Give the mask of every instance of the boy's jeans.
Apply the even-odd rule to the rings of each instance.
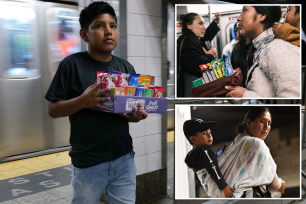
[[[72,204],[97,204],[105,188],[109,204],[134,204],[136,195],[136,168],[134,160],[134,151],[132,150],[131,152],[124,155],[119,158],[109,162],[105,162],[91,167],[81,169],[74,167],[71,163],[72,169],[72,179],[71,183],[73,188],[73,193]]]

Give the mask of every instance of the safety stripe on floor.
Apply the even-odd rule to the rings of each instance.
[[[63,151],[65,152],[61,152],[40,156],[26,159],[15,161],[0,164],[0,181],[3,180],[17,177],[42,171],[59,167],[65,166],[71,164],[71,159],[69,155],[68,156],[69,151]]]

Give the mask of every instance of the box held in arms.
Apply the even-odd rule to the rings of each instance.
[[[110,96],[108,95],[104,97],[109,97],[112,99],[109,101],[100,103],[105,106],[107,106],[107,109],[93,108],[93,109],[106,112],[119,113],[131,113],[132,111],[132,107],[135,106],[137,111],[138,102],[139,103],[141,103],[142,109],[146,111],[147,113],[152,114],[156,113],[161,114],[163,114],[167,112],[167,102],[168,102],[167,98],[147,97],[132,96],[124,95]]]

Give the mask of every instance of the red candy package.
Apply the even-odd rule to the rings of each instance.
[[[161,87],[155,86],[154,89],[154,93],[153,97],[162,98],[163,96],[164,87],[163,86]]]
[[[128,86],[128,82],[129,76],[131,74],[123,73],[119,75],[118,74],[118,79],[116,85],[118,87],[124,87]]]

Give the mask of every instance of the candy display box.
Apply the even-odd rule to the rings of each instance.
[[[132,111],[132,107],[135,106],[137,112],[137,104],[141,102],[142,109],[146,111],[148,113],[166,113],[167,111],[167,104],[168,100],[166,98],[148,97],[131,96],[125,95],[119,95],[115,96],[105,96],[106,97],[110,97],[111,99],[112,100],[106,102],[102,102],[101,104],[108,107],[108,109],[93,108],[96,110],[107,112],[118,113],[131,113]]]

